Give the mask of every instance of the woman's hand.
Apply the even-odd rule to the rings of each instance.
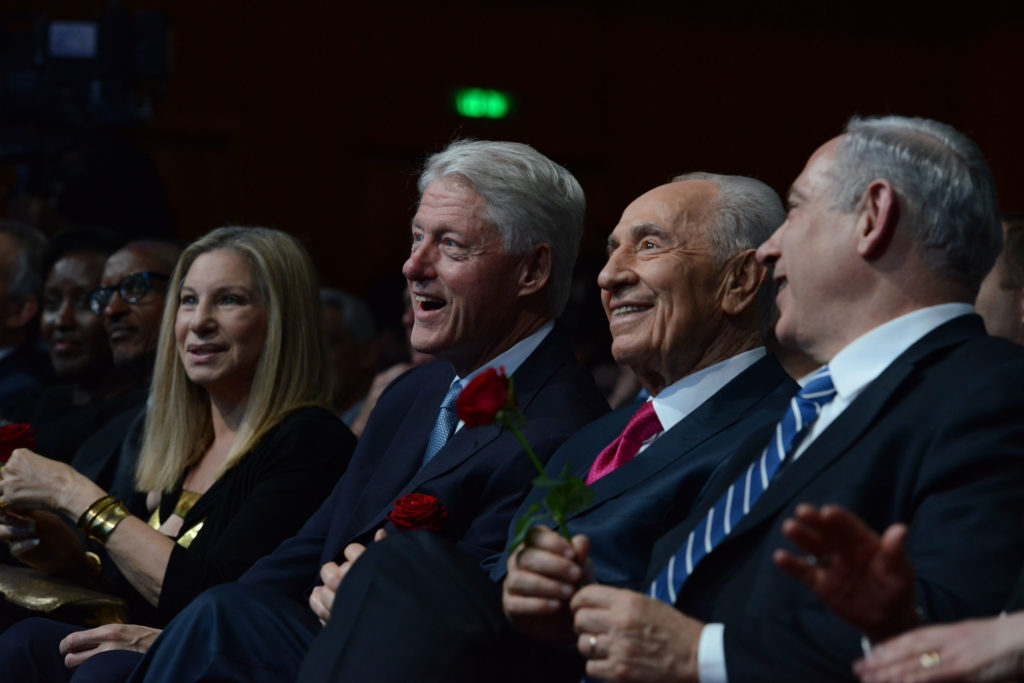
[[[161,631],[157,629],[133,624],[109,624],[92,629],[71,633],[60,642],[59,649],[64,656],[66,668],[76,668],[92,655],[109,650],[126,650],[145,653]]]
[[[77,472],[69,465],[43,457],[28,449],[16,449],[0,473],[0,503],[21,510],[42,508],[63,514],[73,521],[78,519],[87,507],[106,493],[90,480]]]
[[[96,572],[86,560],[80,538],[72,529],[53,513],[41,510],[33,510],[18,514],[7,509],[0,517],[0,540],[9,541],[12,555],[25,564],[40,570],[48,575],[56,575],[71,578],[95,578]]]

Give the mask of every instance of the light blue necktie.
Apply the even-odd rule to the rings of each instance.
[[[440,450],[448,440],[458,422],[458,418],[455,406],[456,399],[461,390],[461,382],[457,377],[452,383],[442,402],[437,420],[428,442],[421,466],[426,465]]]
[[[813,374],[802,390],[791,400],[789,408],[777,427],[774,437],[766,447],[763,453],[710,509],[651,585],[650,596],[674,605],[679,591],[698,563],[725,538],[757,501],[779,469],[786,456],[796,449],[810,425],[816,420],[822,407],[833,399],[836,393],[828,368],[826,365]]]

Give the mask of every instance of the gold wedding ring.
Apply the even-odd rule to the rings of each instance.
[[[920,664],[923,669],[931,669],[941,665],[941,658],[938,652],[932,651],[922,654],[920,657]]]
[[[595,656],[597,641],[596,635],[591,635],[589,638],[589,647],[588,658],[592,658]]]

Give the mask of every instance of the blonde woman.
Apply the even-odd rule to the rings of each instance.
[[[356,439],[326,408],[331,396],[316,282],[308,255],[293,237],[271,229],[231,227],[216,230],[187,247],[174,271],[165,307],[144,436],[136,472],[137,489],[150,492],[143,516],[135,516],[74,469],[26,450],[16,451],[3,471],[0,501],[14,509],[40,507],[58,512],[99,543],[122,577],[119,582],[138,622],[162,625],[204,588],[236,578],[257,559],[294,534],[328,494],[347,464]],[[89,576],[93,571],[82,553],[65,575]]]

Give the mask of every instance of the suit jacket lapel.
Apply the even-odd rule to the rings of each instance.
[[[747,531],[775,515],[806,487],[810,481],[850,448],[875,419],[902,384],[913,372],[917,364],[928,357],[949,347],[985,333],[979,316],[960,316],[940,326],[917,342],[890,364],[808,448],[798,460],[783,469],[751,510],[718,547],[734,542]],[[752,444],[749,440],[744,444],[745,458],[735,460],[717,474],[704,496],[684,522],[677,526],[656,544],[648,574],[651,581],[685,540],[690,532],[753,460],[761,455],[765,444]]]
[[[441,403],[454,376],[449,366],[448,371],[434,381],[425,383],[412,403],[398,427],[389,447],[384,451],[357,504],[350,507],[345,514],[352,514],[370,509],[379,509],[382,504],[384,508],[382,516],[390,509],[390,504],[402,494],[397,494],[385,501],[367,500],[368,496],[387,491],[398,491],[403,482],[408,482],[416,473],[420,466],[427,442],[436,422]]]
[[[581,514],[669,468],[682,459],[692,450],[736,421],[775,388],[786,376],[774,358],[766,357],[746,369],[658,439],[633,460],[590,485],[595,494],[592,504],[575,515]],[[621,432],[632,413],[628,412],[617,433]],[[580,476],[585,476],[589,468],[588,464]]]
[[[469,428],[464,427],[454,434],[429,463],[420,469],[416,462],[417,471],[407,473],[405,484],[395,498],[415,491],[428,481],[457,467],[499,437],[502,430],[495,425],[485,427]],[[557,325],[513,374],[516,397],[521,409],[525,409],[552,375],[559,371],[566,361],[564,350],[569,348]],[[437,412],[449,385],[452,375],[433,398],[435,402],[429,428],[419,436],[419,442],[408,442],[424,444],[419,450],[423,452],[436,418]],[[365,533],[382,521],[391,507],[387,507],[372,518],[356,536]]]
[[[984,332],[976,328],[977,316],[965,316],[946,323],[924,337],[893,361],[819,436],[796,461],[783,468],[753,509],[736,527],[732,536],[737,536],[775,514],[803,490],[811,480],[852,447],[876,419],[903,383],[914,371],[916,365],[932,354]]]

